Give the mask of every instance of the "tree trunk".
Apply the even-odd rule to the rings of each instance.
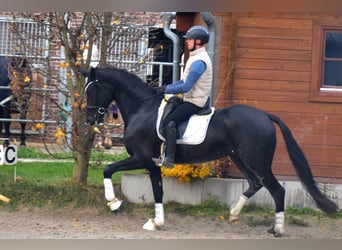
[[[85,138],[81,140],[79,140],[78,150],[75,152],[76,156],[75,155],[74,169],[73,173],[72,180],[73,183],[82,184],[87,184],[88,170],[89,163],[91,154],[91,150],[93,146],[94,137],[94,133],[91,133],[93,134],[89,136],[85,136]]]
[[[92,127],[85,125],[85,112],[76,108],[72,112],[73,119],[72,132],[72,147],[75,154],[74,171],[73,170],[72,182],[78,184],[87,184],[88,168],[89,162],[95,136],[95,133]]]

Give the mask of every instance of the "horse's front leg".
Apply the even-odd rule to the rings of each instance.
[[[150,178],[152,186],[153,193],[155,201],[155,215],[154,219],[150,219],[143,225],[143,229],[148,230],[155,230],[164,225],[165,221],[164,215],[163,198],[163,189],[161,173],[161,169],[160,167],[156,167],[154,163],[152,162],[148,165],[152,167],[148,168],[150,172]]]
[[[140,157],[133,156],[122,161],[110,164],[105,168],[104,173],[104,181],[105,197],[108,202],[108,205],[112,211],[118,210],[122,202],[116,198],[115,193],[112,182],[112,175],[116,172],[126,170],[140,169],[145,168],[150,171],[150,176],[155,202],[155,219],[150,219],[144,224],[143,228],[147,230],[155,230],[159,227],[164,225],[164,210],[162,200],[163,196],[162,181],[161,172],[160,168],[155,166],[152,160],[142,160]]]
[[[26,122],[20,122],[21,129],[20,142],[20,146],[26,146],[26,136],[25,132]],[[21,119],[26,119],[26,111],[25,113],[21,113],[20,118]]]
[[[121,161],[107,165],[103,172],[104,180],[103,180],[105,195],[106,201],[107,199],[107,204],[109,207],[111,211],[115,211],[119,209],[122,203],[122,201],[116,198],[114,189],[112,181],[112,175],[116,172],[127,170],[130,170],[142,168],[143,164],[139,164],[139,162],[141,163],[138,158],[133,156]]]

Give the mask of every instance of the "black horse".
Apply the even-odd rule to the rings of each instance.
[[[11,119],[11,113],[19,113],[19,119],[24,120],[26,119],[31,93],[28,89],[32,82],[32,75],[30,66],[27,59],[20,56],[16,56],[10,57],[0,56],[0,86],[4,88],[0,88],[0,118]],[[7,145],[9,144],[10,131],[10,121],[0,121],[0,133],[4,126],[4,144]],[[26,143],[26,137],[25,133],[26,121],[20,121],[21,130],[20,141],[20,145],[25,147]]]
[[[297,143],[288,127],[276,116],[246,105],[238,105],[223,109],[216,110],[209,125],[207,135],[204,141],[198,145],[183,145],[177,144],[175,163],[194,163],[211,161],[223,157],[229,156],[248,180],[249,187],[230,208],[230,220],[235,221],[246,201],[264,186],[270,193],[274,199],[276,216],[274,225],[268,232],[276,236],[284,234],[284,203],[285,191],[273,174],[271,168],[276,145],[276,130],[273,122],[279,126],[285,140],[289,156],[302,182],[315,201],[319,208],[329,214],[337,212],[339,208],[319,190],[314,179],[305,156]],[[79,70],[88,79],[85,89],[87,98],[86,122],[92,125],[103,120],[103,115],[107,110],[108,105],[115,100],[120,110],[125,124],[124,137],[124,143],[130,157],[122,161],[110,164],[104,169],[104,179],[108,181],[115,172],[124,170],[143,169],[149,170],[155,202],[156,217],[150,220],[144,225],[145,229],[153,229],[164,224],[163,195],[161,169],[153,163],[152,158],[159,156],[162,142],[157,135],[156,128],[157,112],[164,95],[145,83],[135,75],[124,70],[108,66],[101,68],[93,68],[89,71]],[[114,194],[107,196],[107,191],[112,188],[105,181],[105,192],[107,200],[114,199],[115,206],[110,206],[112,210],[118,209],[121,203],[118,204]]]

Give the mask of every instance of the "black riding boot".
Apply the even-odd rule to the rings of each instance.
[[[165,141],[166,139],[165,146],[165,157],[163,156],[156,158],[151,159],[159,166],[163,166],[169,168],[173,168],[174,166],[175,157],[176,137],[176,124],[173,120],[167,124],[167,125],[165,129]]]

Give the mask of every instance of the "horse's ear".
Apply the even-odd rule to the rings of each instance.
[[[96,79],[96,72],[94,67],[91,67],[89,75],[90,77],[88,78],[92,79]]]
[[[85,77],[89,76],[90,72],[89,70],[79,67],[78,70],[81,74]]]

